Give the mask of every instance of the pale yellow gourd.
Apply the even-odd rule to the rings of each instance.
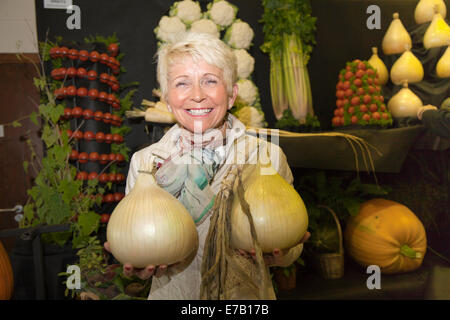
[[[408,83],[412,83],[419,82],[423,79],[424,75],[424,70],[422,64],[418,58],[409,50],[406,50],[401,56],[394,64],[391,69],[390,74],[391,80],[394,84],[399,85],[404,81],[408,81]]]
[[[450,45],[450,28],[439,12],[437,12],[437,6],[435,6],[435,13],[431,23],[427,29],[424,35],[423,43],[425,48],[428,49],[435,47],[447,46]]]
[[[444,19],[447,13],[446,6],[443,0],[420,0],[415,9],[414,17],[417,24],[420,24],[432,21],[435,13],[435,6],[438,5],[438,11]]]
[[[135,267],[140,268],[150,265],[169,265],[184,260],[194,254],[198,247],[198,236],[195,224],[191,216],[183,204],[168,192],[158,186],[152,173],[148,171],[139,171],[136,182],[133,188],[119,203],[114,210],[107,225],[107,239],[111,252],[116,259],[122,263],[129,263]]]
[[[419,108],[423,106],[421,99],[409,89],[407,81],[403,81],[403,88],[389,100],[388,105],[388,109],[391,113],[394,118],[415,117],[417,116],[417,112]]]
[[[382,43],[382,49],[384,54],[387,55],[399,54],[404,52],[412,48],[412,41],[410,36],[400,19],[398,13],[393,13],[393,19],[389,26],[387,31],[383,38]]]
[[[385,64],[384,63],[379,57],[378,54],[378,48],[373,46],[372,51],[372,55],[370,59],[368,61],[369,64],[376,69],[378,74],[379,80],[379,84],[384,86],[387,82],[389,78],[389,74]]]
[[[442,57],[439,60],[436,66],[436,74],[441,78],[446,78],[450,77],[450,46],[448,46]]]
[[[247,174],[243,173],[243,181],[245,193],[244,197],[249,205],[255,228],[258,242],[263,252],[271,252],[275,249],[286,249],[297,245],[305,234],[308,226],[308,217],[305,205],[302,199],[293,186],[288,183],[285,179],[278,174],[271,164],[265,165],[258,164],[247,166]],[[233,199],[231,212],[232,238],[232,244],[235,248],[242,249],[249,251],[254,248],[248,218],[242,208],[239,198],[236,193]]]

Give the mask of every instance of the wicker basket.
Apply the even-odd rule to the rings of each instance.
[[[320,204],[319,208],[323,208],[331,213],[337,226],[338,233],[339,237],[339,253],[334,253],[314,254],[313,256],[314,264],[317,269],[322,277],[326,279],[336,279],[341,278],[344,274],[344,260],[343,237],[341,227],[337,216],[333,210],[327,206],[321,205]]]

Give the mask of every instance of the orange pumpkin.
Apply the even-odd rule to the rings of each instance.
[[[423,224],[411,210],[402,204],[392,201],[384,199],[372,199],[362,204],[359,213],[355,216],[350,218],[347,224],[344,237],[348,254],[357,262],[363,266],[378,265],[382,273],[391,274],[412,271],[418,268],[422,263],[427,247],[426,233]]]
[[[3,246],[0,240],[0,300],[8,300],[12,297],[14,285],[13,274],[12,267],[7,253]]]

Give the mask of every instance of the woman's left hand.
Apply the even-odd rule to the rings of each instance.
[[[289,250],[290,249],[283,250],[276,248],[275,248],[272,253],[273,254],[263,254],[263,257],[266,265],[270,266],[273,265],[279,265],[283,263],[283,259],[285,255]],[[247,258],[251,258],[255,259],[256,254],[254,249],[250,250],[250,252],[244,251],[246,250],[239,249],[239,254]],[[311,235],[310,232],[307,231],[303,237],[297,245],[301,244],[307,241]]]

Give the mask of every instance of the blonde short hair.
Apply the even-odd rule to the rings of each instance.
[[[194,62],[198,62],[203,61],[220,69],[223,71],[223,79],[227,88],[228,95],[232,97],[233,91],[233,86],[237,80],[237,63],[236,58],[231,48],[219,39],[209,34],[205,33],[184,32],[179,35],[177,40],[172,43],[163,44],[156,53],[157,63],[157,79],[159,83],[162,96],[167,100],[168,88],[168,74],[171,66],[186,57],[191,57]]]

